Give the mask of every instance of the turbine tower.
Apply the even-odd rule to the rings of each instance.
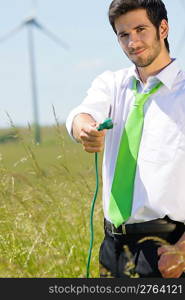
[[[64,42],[54,33],[51,31],[43,24],[37,19],[36,14],[37,1],[36,0],[32,0],[32,7],[33,7],[31,12],[22,22],[7,33],[4,36],[0,37],[0,42],[2,42],[13,36],[15,34],[21,30],[25,27],[27,27],[28,40],[29,60],[30,66],[31,88],[32,92],[33,112],[34,120],[34,124],[35,134],[34,132],[35,143],[41,143],[41,137],[39,121],[38,101],[37,84],[37,79],[35,63],[35,58],[34,35],[34,28],[39,30],[44,34],[54,41],[56,43],[66,50],[68,50],[69,46]]]

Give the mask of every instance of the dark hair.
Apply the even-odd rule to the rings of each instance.
[[[164,19],[168,22],[167,12],[166,8],[164,4],[161,0],[113,0],[109,8],[109,20],[112,27],[115,33],[117,34],[115,26],[115,20],[120,16],[128,12],[133,10],[142,8],[146,10],[148,17],[152,24],[156,27],[158,33],[158,30],[162,20]],[[166,38],[164,41],[168,52],[170,52],[168,39]]]

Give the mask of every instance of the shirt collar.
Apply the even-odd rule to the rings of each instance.
[[[165,85],[170,89],[172,89],[174,83],[179,72],[180,72],[180,68],[179,67],[176,59],[173,59],[171,63],[155,76]]]
[[[180,69],[179,67],[176,59],[172,59],[172,62],[159,72],[157,75],[149,77],[150,79],[155,78],[162,82],[168,89],[172,89],[174,82],[175,81],[177,76],[180,71]],[[135,66],[136,65],[134,65],[129,68],[128,75],[129,78],[134,77],[138,80],[140,81],[139,75]]]

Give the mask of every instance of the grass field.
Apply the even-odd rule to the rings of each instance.
[[[30,128],[26,129],[14,129],[19,139],[14,141],[0,144],[0,277],[27,277],[42,278],[49,277],[76,278],[85,277],[90,235],[89,224],[90,208],[95,189],[94,155],[83,152],[80,144],[74,143],[68,135],[64,126],[55,126],[41,129],[42,143],[35,146],[33,132]],[[94,220],[95,236],[91,262],[90,277],[98,277],[98,253],[103,234],[103,219],[101,197],[101,188],[100,188],[95,207]],[[0,131],[0,135],[6,134],[10,129]],[[101,155],[99,161],[99,171],[101,174]]]

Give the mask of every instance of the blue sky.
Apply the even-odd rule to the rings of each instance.
[[[122,52],[117,42],[116,37],[111,28],[108,22],[107,13],[111,0],[75,0],[71,1],[59,0],[0,0],[0,37],[9,31],[21,22],[24,18],[30,14],[33,3],[36,3],[38,20],[44,24],[70,46],[69,52],[65,50],[56,44],[38,30],[34,30],[37,81],[39,114],[39,121],[41,125],[51,125],[55,124],[52,108],[54,106],[59,122],[65,121],[70,110],[82,101],[93,79],[99,74],[106,70],[115,70],[130,66],[131,64]],[[33,116],[28,49],[27,29],[25,28],[9,39],[0,43],[0,128],[5,127],[9,127],[9,121],[7,117],[6,112],[10,115],[15,125],[27,126],[27,124],[33,122]],[[185,55],[185,47],[184,43],[185,33],[185,0],[164,0],[168,13],[170,29],[169,39],[171,48],[171,57],[178,57],[180,66],[184,69]]]

